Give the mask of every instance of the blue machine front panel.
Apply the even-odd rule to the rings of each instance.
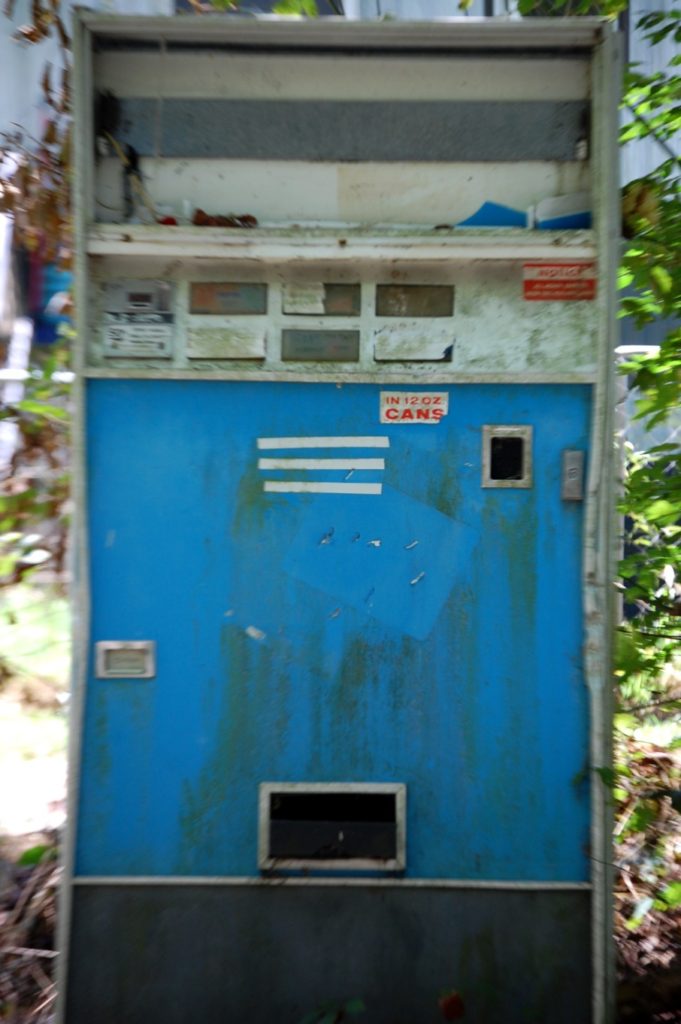
[[[91,640],[155,640],[158,670],[154,680],[101,680],[90,669],[85,713],[76,871],[88,875],[256,875],[259,782],[404,782],[407,787],[407,877],[579,881],[588,879],[588,699],[581,672],[582,616],[580,589],[582,505],[560,498],[561,453],[566,447],[586,450],[591,392],[587,386],[466,385],[449,387],[449,413],[436,424],[379,423],[379,386],[258,382],[89,381],[88,385],[89,505],[92,605]],[[482,424],[533,425],[534,481],[530,489],[481,488]],[[300,480],[371,484],[378,493],[270,493],[264,482]],[[264,469],[259,460],[272,457],[373,459],[369,469]],[[309,437],[369,439],[360,447],[302,449]],[[299,438],[286,449],[258,448],[258,439]]]

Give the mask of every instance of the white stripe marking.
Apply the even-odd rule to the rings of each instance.
[[[340,494],[382,494],[382,483],[345,483],[294,481],[272,481],[266,480],[263,485],[264,492],[289,493],[317,493]]]
[[[264,449],[311,448],[388,448],[390,444],[388,436],[355,436],[319,437],[313,436],[311,437],[266,437],[257,439],[257,448]]]
[[[383,470],[385,466],[385,460],[381,458],[336,459],[332,458],[259,458],[257,467],[264,470],[287,469],[308,470]]]

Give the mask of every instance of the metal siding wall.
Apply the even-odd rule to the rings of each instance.
[[[408,783],[408,873],[409,877],[580,881],[588,878],[588,723],[581,667],[580,505],[560,502],[561,449],[587,447],[590,388],[577,386],[450,386],[450,414],[436,426],[379,426],[377,385],[89,381],[88,385],[92,639],[154,639],[158,645],[158,676],[150,682],[88,680],[77,872],[88,875],[255,875],[259,781],[400,781]],[[386,463],[382,496],[263,494],[256,444],[258,435],[389,435]],[[479,486],[482,423],[533,423],[535,478],[532,490],[484,490]],[[245,632],[250,625],[266,634],[259,641]],[[319,544],[332,528],[332,544]]]

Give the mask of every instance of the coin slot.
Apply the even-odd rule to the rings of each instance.
[[[532,426],[490,426],[483,426],[483,468],[482,487],[530,488],[532,481]]]

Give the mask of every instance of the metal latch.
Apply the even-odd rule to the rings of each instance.
[[[584,497],[584,472],[585,452],[578,450],[564,450],[562,454],[561,496],[564,501],[582,501]]]
[[[155,641],[101,641],[96,643],[95,650],[95,670],[97,678],[110,679],[146,679],[153,678],[156,673]]]

